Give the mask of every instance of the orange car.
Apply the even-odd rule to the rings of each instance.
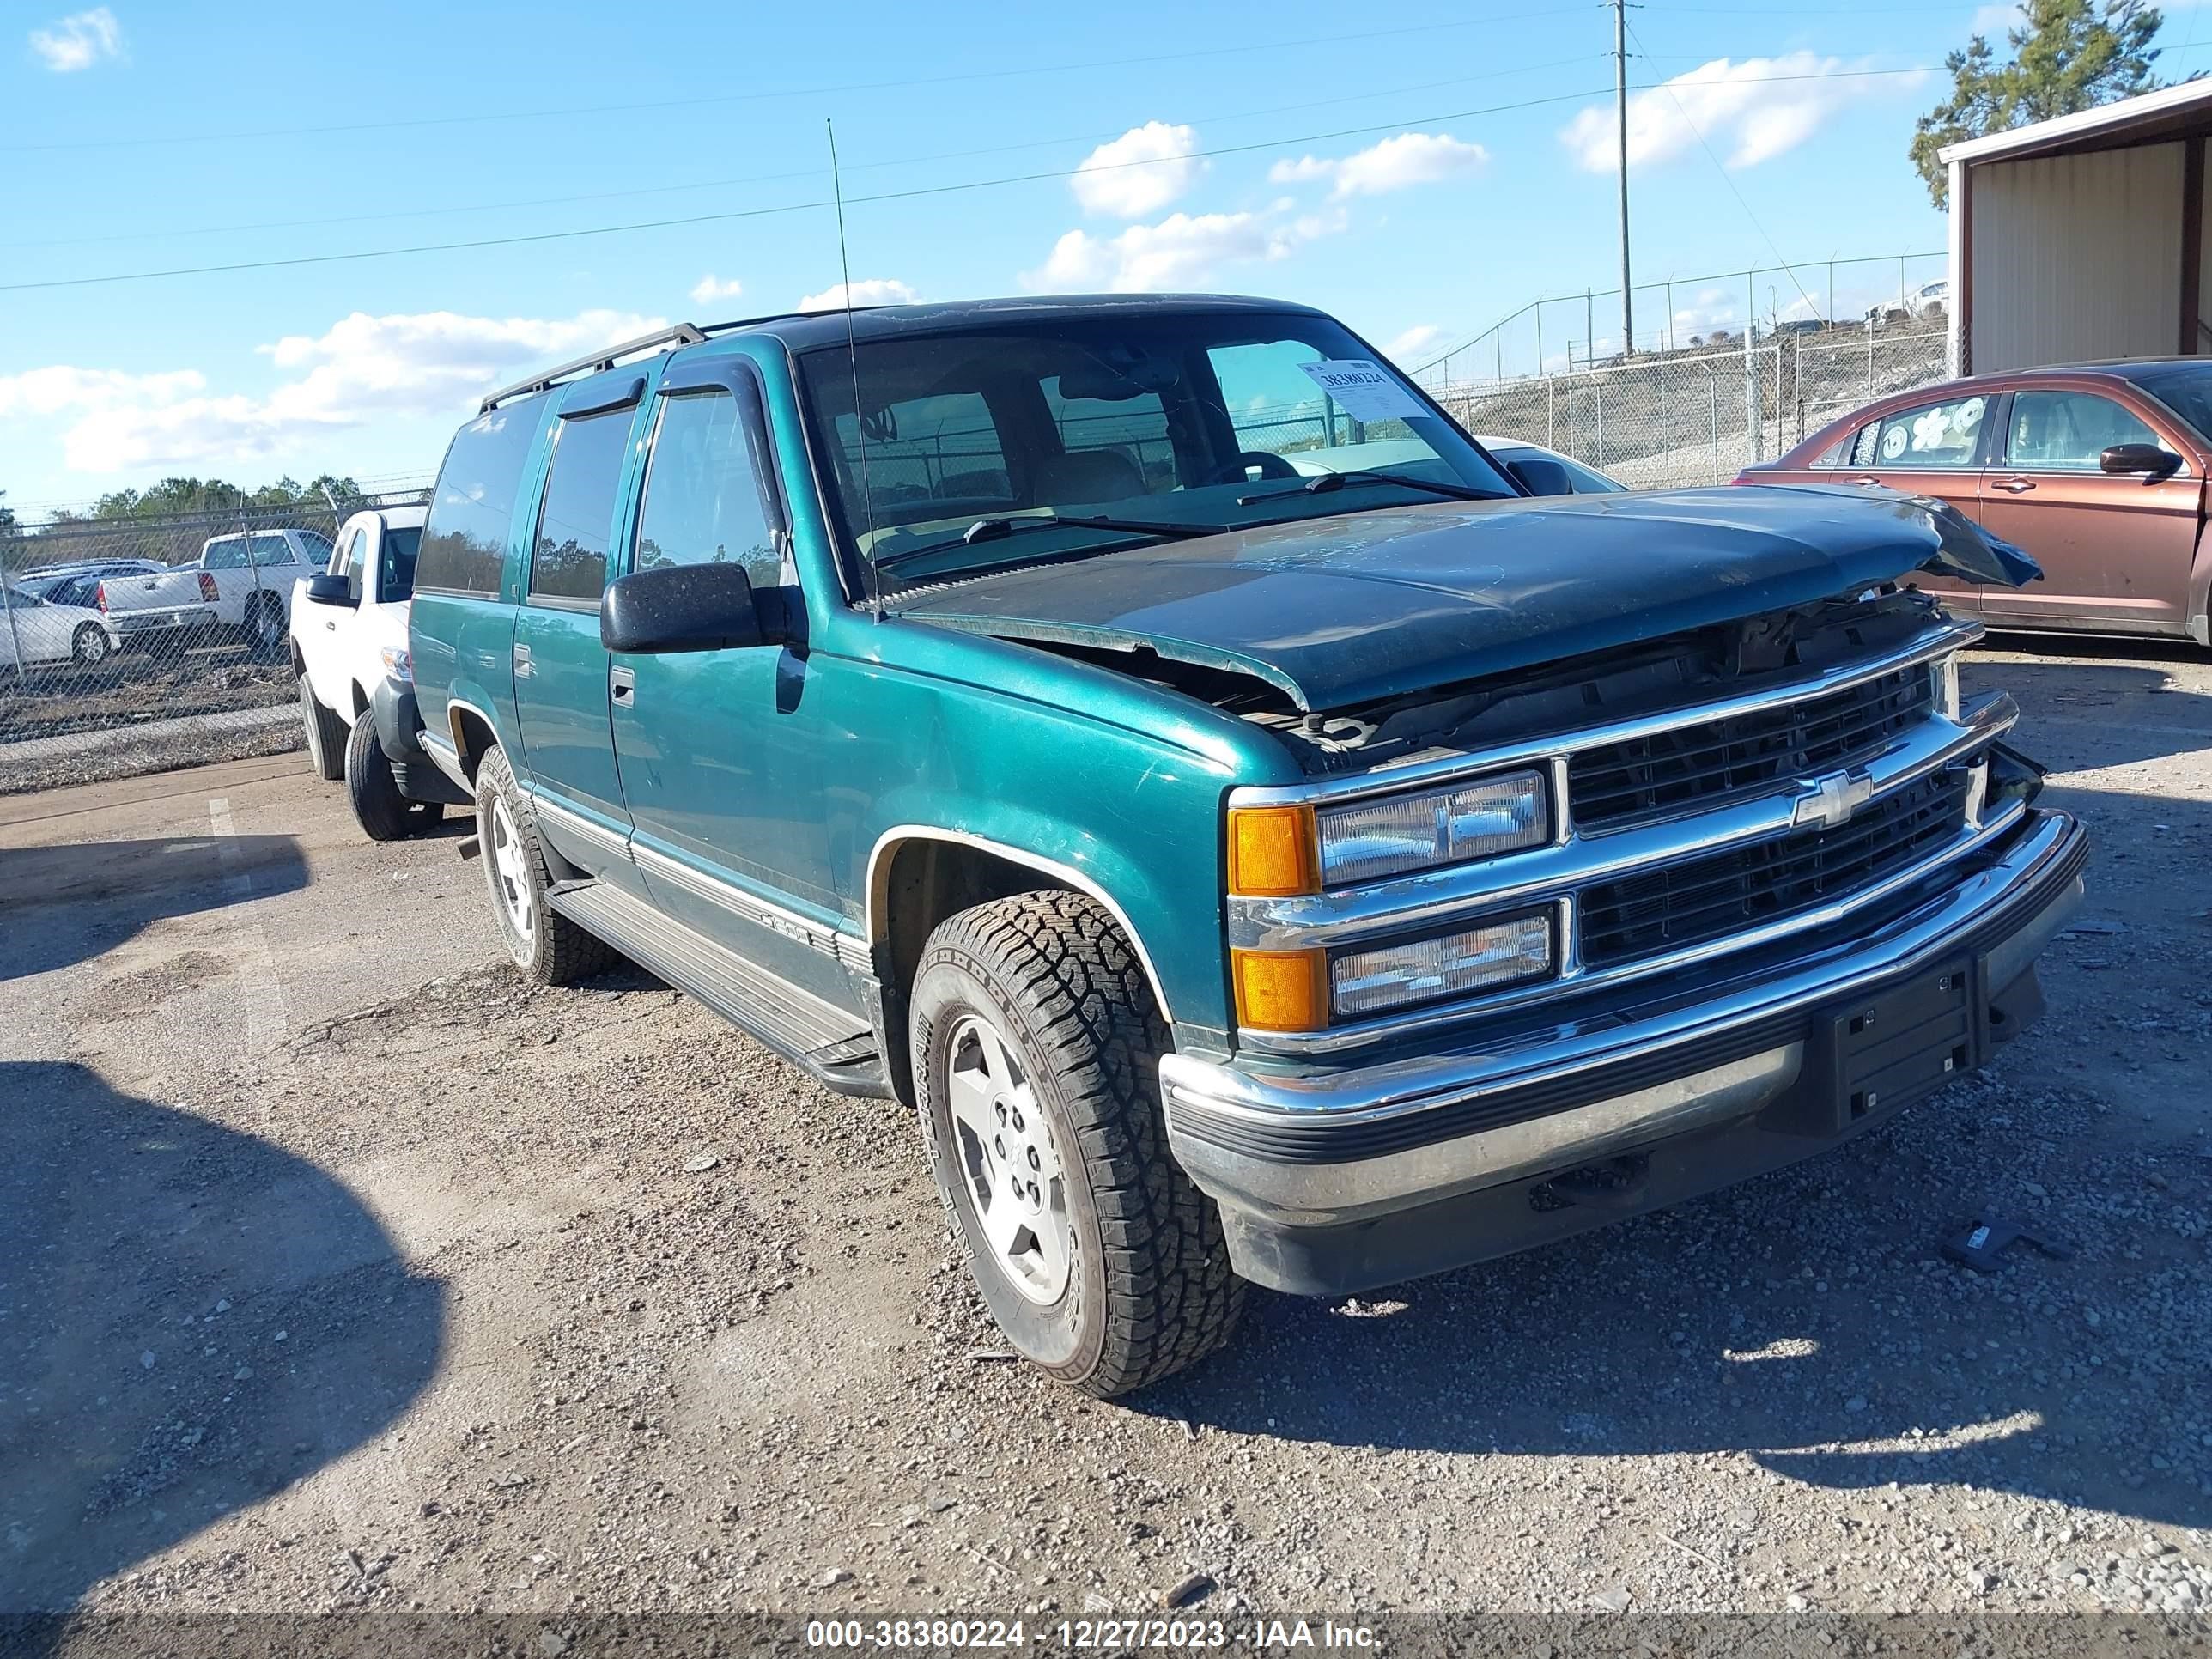
[[[1736,483],[1857,484],[1942,498],[2040,563],[2045,579],[2020,589],[1970,586],[1942,577],[1920,579],[1956,611],[1983,616],[1994,626],[2187,636],[2207,646],[2212,539],[2204,533],[2212,457],[2212,357],[2075,365],[1977,376],[1892,395],[1830,425],[1776,460],[1747,468]]]

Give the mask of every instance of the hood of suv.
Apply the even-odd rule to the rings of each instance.
[[[1423,506],[1300,520],[1060,563],[1019,567],[891,597],[899,616],[1005,638],[1132,651],[1254,676],[1281,689],[1304,710],[1325,710],[1736,620],[1889,582],[1922,568],[1978,582],[2017,585],[2040,574],[2032,561],[1940,502],[1883,492],[1792,485]]]

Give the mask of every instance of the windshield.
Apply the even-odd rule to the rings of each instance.
[[[1184,311],[1152,315],[1066,313],[1039,322],[993,320],[968,330],[861,341],[856,356],[861,406],[855,415],[854,362],[843,345],[813,349],[798,358],[817,455],[823,457],[845,545],[896,582],[933,581],[972,571],[1291,519],[1437,501],[1445,495],[1510,497],[1518,492],[1480,451],[1344,329],[1324,317],[1293,313]],[[985,520],[1006,520],[1035,533],[966,534]],[[1044,527],[1053,517],[1091,522]]]
[[[2128,377],[2138,386],[2166,405],[2195,429],[2198,436],[2212,441],[2212,364],[2202,365],[2171,365],[2131,371]]]
[[[410,599],[421,534],[419,527],[386,527],[380,542],[379,592],[385,602]]]

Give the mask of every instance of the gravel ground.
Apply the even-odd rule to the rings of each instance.
[[[2027,711],[2019,738],[2098,837],[2089,908],[2045,960],[2049,1014],[1993,1064],[1877,1133],[1786,1172],[1538,1252],[1335,1305],[1259,1295],[1238,1345],[1201,1370],[1123,1403],[1086,1401],[1006,1360],[951,1248],[911,1123],[896,1105],[832,1097],[696,1006],[634,972],[568,991],[530,992],[501,969],[476,877],[443,838],[386,849],[308,834],[306,883],[245,902],[219,866],[185,872],[145,917],[96,897],[46,906],[11,891],[0,925],[46,948],[0,985],[0,1089],[28,1146],[0,1175],[0,1612],[73,1604],[97,1611],[477,1610],[550,1616],[628,1611],[1139,1613],[1177,1596],[1209,1617],[1295,1612],[2198,1612],[2212,1601],[2212,1279],[2205,1263],[2212,1168],[2204,1076],[2212,1043],[2212,656],[2032,641],[1973,659],[1969,688],[2008,687]],[[2063,1259],[2018,1246],[1986,1277],[1948,1263],[1938,1245],[1988,1205],[2071,1248]],[[272,972],[289,1012],[247,1040],[161,1038],[148,1008],[247,1007]],[[79,809],[13,831],[41,858],[103,860],[105,812]],[[313,783],[288,779],[237,793],[240,832],[296,823]],[[285,929],[334,904],[382,944],[287,954]]]

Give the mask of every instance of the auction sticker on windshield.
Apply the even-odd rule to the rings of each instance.
[[[1325,360],[1297,365],[1320,388],[1356,420],[1378,422],[1422,416],[1427,412],[1389,375],[1370,360]]]

